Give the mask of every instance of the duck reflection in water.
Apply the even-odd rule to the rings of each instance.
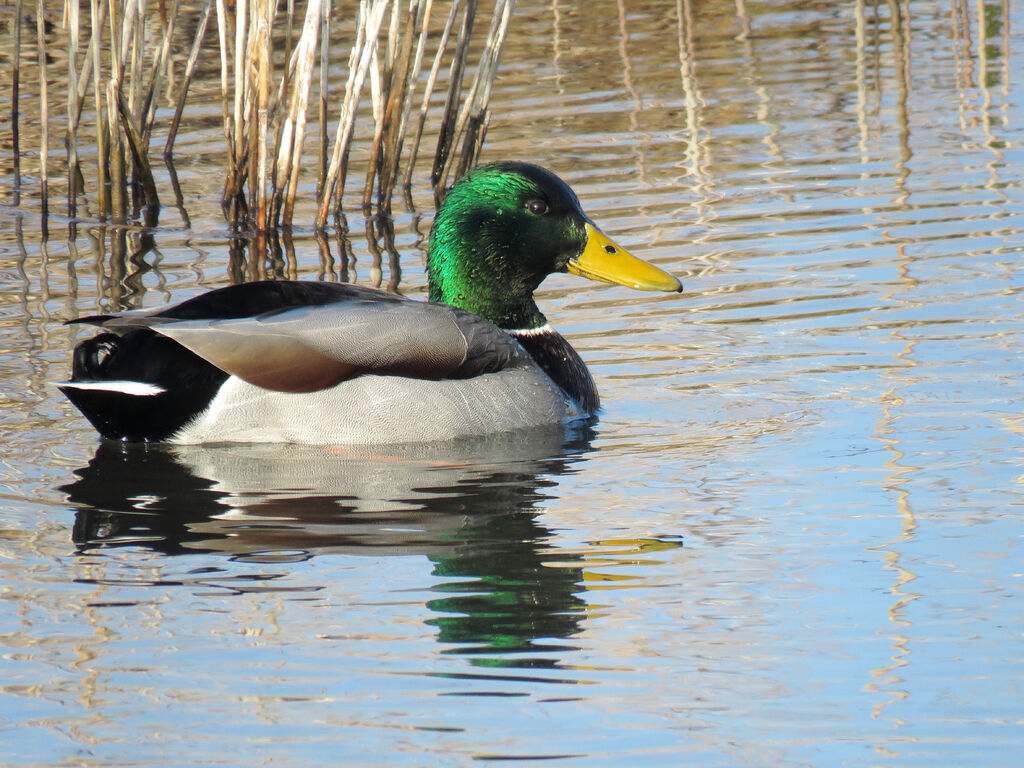
[[[567,638],[577,633],[583,613],[582,568],[570,567],[577,555],[558,553],[559,567],[545,566],[551,532],[537,520],[545,492],[589,450],[590,428],[560,426],[446,444],[356,451],[307,446],[254,445],[164,448],[103,443],[76,481],[62,488],[77,510],[73,538],[81,555],[112,547],[141,547],[171,556],[199,553],[223,554],[235,561],[284,565],[328,553],[355,556],[425,555],[434,565],[432,589],[444,594],[426,605],[438,615],[427,621],[439,628],[439,642],[456,644],[452,653],[488,654],[546,650],[536,639]],[[506,662],[480,659],[481,663],[537,667],[557,664],[557,660],[533,658]],[[371,580],[367,589],[381,588]]]

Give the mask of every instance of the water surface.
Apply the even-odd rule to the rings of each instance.
[[[549,165],[575,186],[589,214],[618,241],[685,278],[685,293],[666,297],[555,275],[540,290],[542,308],[589,362],[606,407],[595,427],[410,451],[250,446],[164,450],[99,445],[87,423],[46,383],[64,378],[79,330],[61,321],[102,308],[157,305],[260,272],[232,251],[218,204],[221,141],[214,79],[207,83],[211,120],[184,127],[176,169],[183,196],[145,236],[51,215],[44,242],[31,174],[15,199],[7,154],[0,158],[0,431],[0,748],[8,765],[451,765],[501,760],[588,765],[1016,766],[1024,746],[1024,529],[1022,525],[1024,166],[1024,15],[1011,2],[881,4],[704,2],[520,3],[496,92],[484,159],[523,158]],[[423,297],[422,252],[433,206],[423,173],[408,208],[395,208],[397,260],[374,256],[361,212],[349,211],[350,243],[300,227],[269,273],[387,285]]]

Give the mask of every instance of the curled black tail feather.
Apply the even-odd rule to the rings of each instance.
[[[105,438],[129,442],[162,441],[172,436],[206,408],[229,375],[172,340],[147,329],[136,329],[121,335],[102,333],[77,345],[74,352],[71,382],[59,388]],[[162,391],[156,394],[135,394],[122,387],[83,389],[74,383],[130,382],[149,385]]]
[[[104,333],[76,345],[73,356],[72,381],[90,381],[103,380],[111,378],[105,374],[112,361],[123,346],[120,337],[109,333]]]

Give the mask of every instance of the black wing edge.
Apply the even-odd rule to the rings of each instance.
[[[152,319],[181,320],[201,320],[234,319],[270,315],[301,307],[316,306],[340,302],[364,300],[397,302],[409,300],[402,296],[367,287],[348,284],[305,281],[284,281],[266,280],[228,286],[210,291],[148,315]],[[119,312],[86,316],[65,321],[64,325],[87,324],[100,326],[120,316]]]

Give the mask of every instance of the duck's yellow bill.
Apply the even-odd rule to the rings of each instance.
[[[682,284],[676,277],[665,271],[634,256],[616,244],[588,221],[585,225],[587,240],[584,248],[580,255],[569,260],[567,268],[570,273],[589,279],[617,284],[641,290],[677,292],[682,291]]]

